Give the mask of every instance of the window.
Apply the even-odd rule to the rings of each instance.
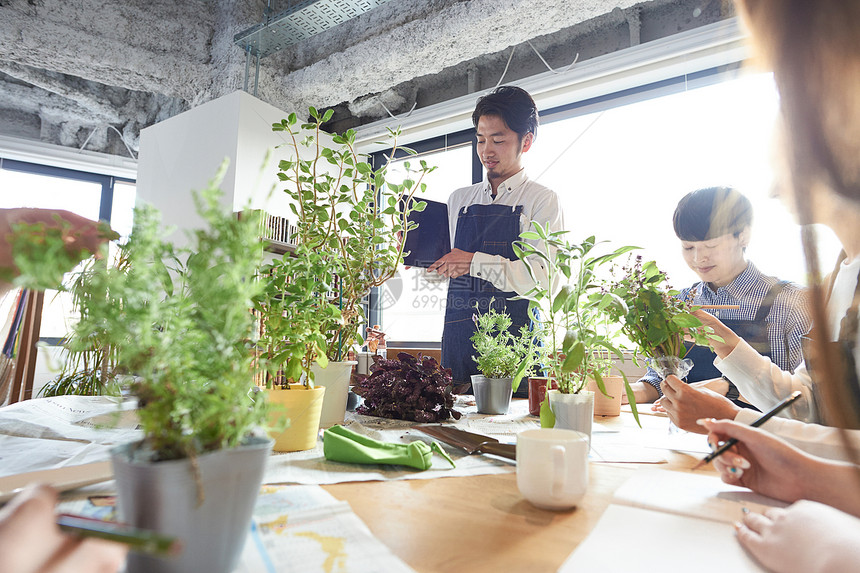
[[[380,323],[390,340],[423,343],[439,343],[441,339],[448,282],[429,281],[424,279],[424,269],[400,269],[397,275],[382,287],[378,305],[384,317]],[[438,168],[426,177],[427,191],[420,197],[444,203],[453,190],[471,184],[472,146],[466,143],[438,151],[422,154],[420,158]],[[405,177],[404,160],[416,164],[417,158],[406,158],[395,161],[390,167],[392,180],[396,180],[397,174],[402,173]]]
[[[122,237],[127,237],[131,231],[135,193],[134,181],[123,180],[109,176],[8,160],[0,160],[0,208],[30,207],[67,210],[93,220],[107,220]],[[70,295],[54,291],[46,291],[39,339],[56,343],[67,334],[70,321],[76,319]]]
[[[616,246],[635,245],[643,247],[642,256],[654,260],[668,274],[672,285],[679,288],[699,280],[681,259],[679,243],[672,228],[672,215],[678,200],[693,189],[715,186],[734,186],[752,201],[754,212],[753,232],[748,256],[762,272],[802,284],[806,283],[805,264],[801,249],[799,228],[780,200],[771,196],[773,173],[770,165],[772,130],[778,107],[778,96],[770,74],[756,74],[734,78],[711,85],[557,121],[547,121],[540,128],[535,146],[523,158],[530,177],[555,190],[562,198],[566,227],[575,242],[592,234]],[[822,267],[829,270],[839,250],[839,244],[829,229],[821,228]]]
[[[700,73],[698,84],[688,85],[686,77],[606,98],[543,113],[536,143],[523,159],[530,177],[556,191],[561,197],[570,241],[579,241],[590,235],[610,242],[609,246],[638,245],[644,258],[655,259],[677,289],[699,280],[683,261],[670,219],[678,200],[687,193],[701,187],[735,186],[752,201],[754,212],[753,235],[747,255],[763,272],[806,285],[805,263],[801,248],[799,228],[784,205],[771,195],[773,173],[770,163],[773,125],[778,109],[778,96],[770,74],[738,74],[731,70]],[[443,323],[444,288],[421,281],[414,270],[400,273],[401,286],[391,284],[390,305],[384,305],[384,328],[392,341],[440,342]],[[473,169],[471,145],[428,155],[428,162],[439,166],[427,193],[430,198],[443,201],[452,190],[468,184]],[[841,247],[830,230],[821,226],[818,237],[823,270],[830,270]]]

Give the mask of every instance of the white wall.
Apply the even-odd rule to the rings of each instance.
[[[240,90],[180,114],[143,130],[138,161],[137,198],[153,205],[162,211],[164,223],[181,229],[200,228],[202,221],[195,211],[191,190],[203,189],[215,174],[224,159],[229,159],[230,164],[221,187],[224,192],[223,203],[238,212],[250,207],[285,216],[290,212],[284,193],[269,194],[277,180],[277,163],[280,153],[274,149],[285,141],[284,133],[271,131],[271,124],[285,118],[288,114]],[[185,243],[180,232],[175,238],[179,244]],[[266,155],[271,149],[272,154],[266,162]]]

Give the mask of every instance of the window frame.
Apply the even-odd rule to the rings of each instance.
[[[84,171],[0,157],[0,170],[4,170],[21,173],[58,178],[70,181],[78,181],[99,184],[101,188],[99,204],[99,220],[111,224],[114,191],[116,183],[127,183],[136,185],[136,180],[128,178]],[[40,337],[38,342],[43,342],[51,346],[59,346],[63,339],[58,337]]]

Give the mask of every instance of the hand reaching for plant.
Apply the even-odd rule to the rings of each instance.
[[[100,245],[107,241],[119,237],[106,224],[92,221],[69,211],[27,208],[0,209],[0,274],[0,280],[17,279],[15,283],[28,288],[44,289],[58,287],[62,278],[62,274],[70,270],[79,262],[91,254],[98,253]]]
[[[692,314],[701,321],[703,326],[709,327],[714,331],[708,337],[711,346],[716,354],[721,358],[726,358],[737,345],[741,339],[729,328],[718,319],[704,310],[700,309],[693,312]]]
[[[696,422],[703,418],[734,419],[740,408],[726,398],[706,388],[698,388],[685,383],[675,376],[668,376],[662,383],[663,396],[655,405],[654,410],[667,412],[671,421],[678,427],[684,430],[697,433],[706,433],[705,429]]]

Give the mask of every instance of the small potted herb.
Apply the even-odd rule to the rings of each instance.
[[[452,382],[450,369],[443,369],[433,357],[417,356],[402,352],[397,355],[397,359],[377,359],[371,367],[371,375],[353,375],[354,392],[363,397],[363,404],[356,409],[359,414],[415,421],[421,423],[431,423],[444,421],[449,418],[460,419],[461,413],[453,408]]]
[[[115,448],[111,454],[117,483],[120,520],[136,526],[183,539],[184,549],[178,558],[164,559],[133,553],[128,558],[127,571],[231,571],[238,562],[272,442],[256,432],[265,419],[265,404],[252,396],[254,318],[250,311],[261,286],[255,279],[263,255],[258,234],[258,222],[222,210],[218,185],[226,169],[226,161],[215,180],[196,197],[198,210],[209,227],[194,232],[190,248],[177,250],[162,238],[166,235],[154,209],[137,208],[133,233],[122,249],[130,261],[126,268],[99,266],[88,285],[81,320],[75,327],[75,336],[83,341],[95,333],[116,349],[118,368],[136,377],[130,389],[139,400],[138,412],[144,440]]]
[[[507,313],[495,311],[492,300],[488,312],[472,315],[477,328],[471,339],[476,353],[473,357],[481,374],[472,375],[471,380],[478,413],[493,414],[507,414],[512,394],[516,391],[523,378],[530,375],[541,359],[540,333],[532,332],[525,326],[521,327],[518,334],[511,333],[512,320]]]
[[[548,285],[535,279],[536,286],[522,297],[530,300],[530,307],[539,308],[545,327],[545,342],[548,347],[548,364],[551,377],[555,379],[558,389],[548,390],[540,412],[542,425],[578,430],[590,436],[594,409],[594,393],[587,390],[588,380],[593,379],[601,393],[606,394],[603,377],[607,370],[607,353],[623,361],[623,352],[616,344],[616,334],[607,318],[608,309],[617,306],[624,307],[624,302],[618,295],[608,289],[606,281],[599,272],[617,258],[638,247],[625,246],[597,255],[594,250],[600,243],[592,236],[577,244],[566,239],[566,231],[554,231],[533,222],[533,231],[521,233],[522,240],[514,243],[515,252],[526,264],[533,278],[532,264],[538,259],[546,269]],[[638,421],[632,390],[625,378],[624,386]],[[552,291],[549,285],[557,285]]]

